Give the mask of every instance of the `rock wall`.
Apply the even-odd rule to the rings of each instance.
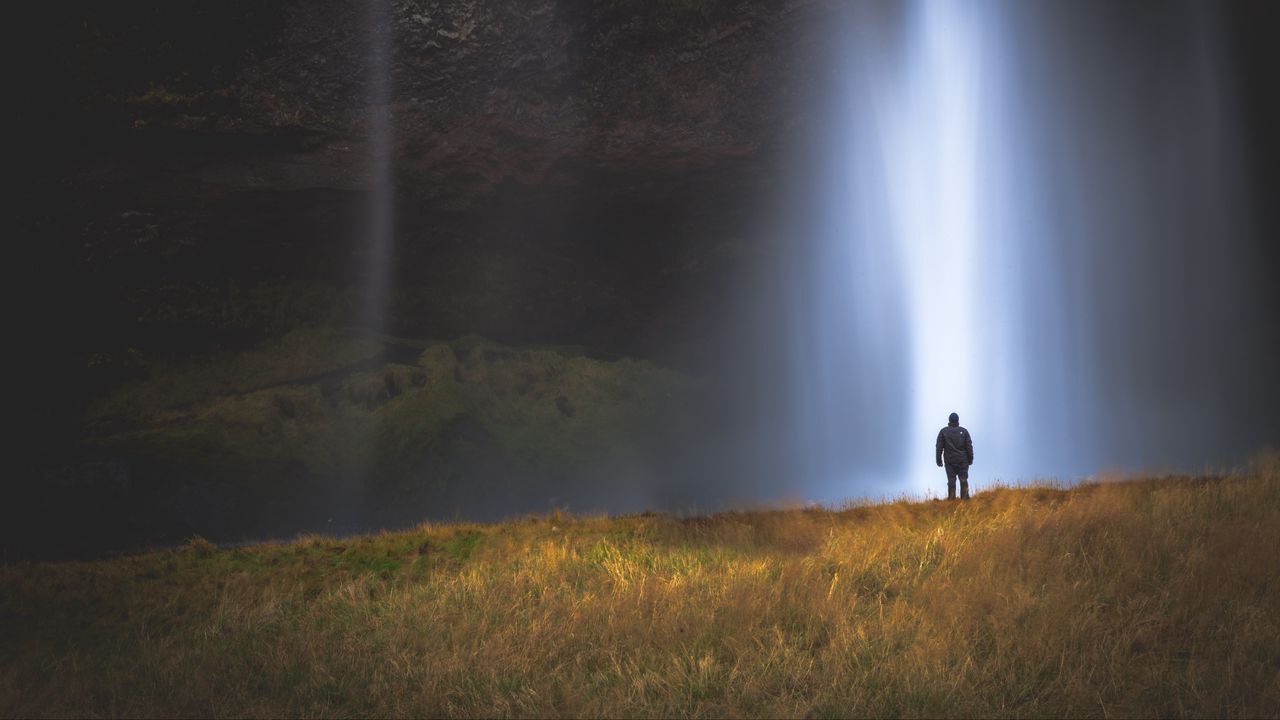
[[[84,353],[117,356],[131,346],[145,349],[245,342],[307,323],[347,323],[363,254],[370,112],[386,110],[393,120],[397,219],[393,321],[398,332],[449,337],[470,331],[509,341],[581,342],[623,352],[652,354],[713,333],[711,300],[751,249],[761,199],[775,181],[782,138],[804,125],[790,101],[813,89],[813,28],[830,9],[821,3],[670,0],[507,0],[391,3],[390,106],[369,108],[370,16],[366,2],[128,3],[107,8],[85,3],[50,10],[52,77],[41,84],[31,108],[36,150],[23,231],[43,238],[48,267],[58,275],[62,320],[84,325]]]
[[[609,495],[614,501],[695,502],[702,486],[674,469],[704,437],[667,442],[695,411],[667,405],[668,392],[706,404],[706,385],[660,367],[712,369],[729,291],[760,253],[760,221],[790,138],[804,133],[803,97],[819,88],[822,22],[840,3],[733,0],[389,0],[389,104],[371,108],[371,1],[58,3],[39,8],[19,48],[39,71],[21,74],[15,232],[33,253],[15,287],[22,301],[16,414],[22,419],[9,533],[104,537],[99,546],[186,533],[268,532],[313,523],[327,508],[361,498],[351,522],[372,522],[398,503],[424,515],[454,506],[473,514],[495,496],[509,499],[490,508],[543,507],[557,491],[567,504]],[[422,345],[478,335],[497,341],[493,363],[457,358],[457,376],[438,378],[421,357],[360,360],[324,344],[296,348],[298,337],[328,337],[357,321],[370,179],[369,118],[386,111],[394,133],[395,235],[389,340]],[[379,448],[371,470],[345,472],[327,453],[367,446]],[[660,480],[634,478],[655,454],[669,458]],[[262,377],[243,358],[269,356],[277,370]],[[586,348],[570,359],[537,348],[546,343]],[[585,479],[614,450],[612,477]]]

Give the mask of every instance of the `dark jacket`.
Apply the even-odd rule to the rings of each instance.
[[[936,459],[939,464],[943,464],[944,458],[946,464],[960,466],[971,465],[974,459],[972,439],[968,431],[957,423],[953,423],[941,429],[938,435],[936,445]]]

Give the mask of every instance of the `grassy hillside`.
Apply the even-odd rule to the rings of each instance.
[[[905,502],[842,509],[733,513],[683,520],[661,515],[602,518],[547,516],[490,525],[429,525],[407,532],[344,540],[308,537],[293,543],[220,550],[198,539],[178,550],[101,561],[0,565],[0,716],[332,716],[403,715],[434,716],[1280,716],[1280,456],[1272,455],[1227,478],[1171,478],[1055,489],[996,489],[965,503]]]

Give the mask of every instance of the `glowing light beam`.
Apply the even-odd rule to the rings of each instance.
[[[923,0],[913,6],[901,81],[880,89],[892,89],[892,96],[879,98],[883,164],[889,207],[888,231],[899,257],[907,320],[911,409],[908,415],[905,474],[914,490],[936,487],[938,472],[931,459],[934,435],[952,410],[961,414],[962,422],[976,429],[980,453],[984,433],[998,417],[991,406],[994,387],[989,368],[1006,365],[1006,350],[996,330],[1004,324],[1004,305],[997,296],[1001,282],[983,271],[994,251],[994,233],[980,213],[988,165],[996,155],[983,147],[989,99],[983,56],[984,4],[941,0]]]

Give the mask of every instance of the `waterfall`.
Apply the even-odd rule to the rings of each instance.
[[[905,55],[899,62],[897,81],[877,88],[883,94],[890,87],[897,92],[873,99],[882,146],[881,162],[889,211],[888,231],[878,239],[889,243],[897,254],[909,331],[909,393],[906,435],[914,441],[906,447],[905,476],[913,487],[922,489],[935,479],[931,442],[951,411],[958,411],[966,424],[989,431],[1000,399],[990,396],[998,373],[1014,383],[1019,369],[998,329],[1007,326],[1005,286],[993,220],[980,212],[985,194],[992,191],[990,165],[998,157],[984,141],[1000,125],[988,66],[992,39],[984,36],[986,4],[925,0],[910,10]],[[848,238],[854,242],[876,242],[867,238]]]
[[[1213,3],[1030,3],[1013,0],[909,0],[900,4],[851,3],[832,60],[837,70],[810,151],[799,162],[785,227],[790,240],[773,275],[773,344],[757,352],[786,398],[769,395],[780,420],[770,426],[773,462],[812,498],[917,492],[944,487],[932,454],[936,434],[954,410],[975,437],[977,485],[1054,477],[1068,481],[1110,470],[1201,470],[1205,464],[1240,461],[1261,447],[1247,377],[1260,377],[1265,333],[1237,331],[1268,326],[1247,203]]]
[[[368,178],[368,203],[362,243],[366,254],[362,290],[359,325],[374,333],[386,332],[390,298],[391,264],[394,243],[393,130],[391,113],[392,89],[393,20],[390,0],[372,0],[367,4],[369,51],[367,76]]]

